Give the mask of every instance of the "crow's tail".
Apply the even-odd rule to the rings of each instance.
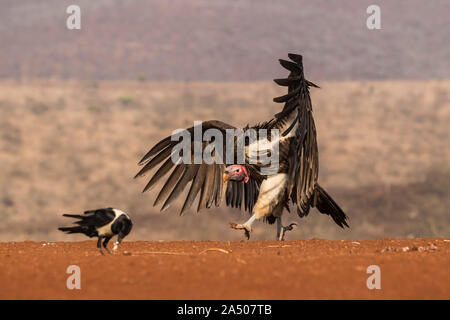
[[[57,229],[68,234],[79,233],[85,234],[86,235],[90,237],[93,237],[97,235],[97,232],[94,226],[89,224],[86,216],[79,215],[63,214],[63,216],[67,217],[80,219],[80,220],[73,222],[78,225],[77,226],[67,227],[61,227]]]
[[[67,234],[80,233],[86,234],[87,228],[83,226],[77,226],[73,227],[61,227],[57,229],[61,231],[63,232],[66,232]]]

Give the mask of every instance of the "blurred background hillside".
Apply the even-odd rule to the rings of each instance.
[[[375,3],[381,7],[382,30],[371,31],[366,28],[366,9],[374,1],[362,0],[341,0],[335,3],[328,1],[284,0],[280,1],[264,0],[240,1],[218,0],[173,0],[169,1],[153,0],[76,0],[0,0],[0,78],[45,78],[52,77],[64,79],[142,79],[172,81],[218,81],[267,80],[285,74],[275,62],[275,58],[284,57],[289,51],[302,52],[310,77],[323,80],[376,79],[413,79],[448,78],[450,71],[450,27],[449,23],[450,3],[446,0],[380,0]],[[73,3],[81,7],[81,31],[72,31],[65,28],[66,8]]]
[[[322,86],[312,92],[320,151],[320,180],[349,215],[351,230],[341,231],[329,218],[314,211],[300,222],[295,214],[285,215],[285,222],[296,221],[301,226],[289,238],[355,239],[389,237],[450,237],[450,55],[449,36],[450,4],[446,1],[380,1],[382,29],[370,31],[365,26],[369,1],[238,1],[121,1],[117,0],[77,1],[82,13],[82,30],[72,31],[65,28],[66,8],[74,1],[46,0],[0,0],[0,241],[81,239],[57,232],[56,227],[68,223],[60,215],[105,206],[113,206],[129,212],[135,220],[135,228],[130,238],[142,240],[239,240],[243,234],[229,229],[228,222],[245,220],[243,213],[225,207],[178,217],[179,204],[162,214],[152,206],[156,192],[141,194],[146,179],[132,180],[138,169],[137,162],[153,144],[177,128],[191,126],[194,120],[218,119],[239,126],[267,120],[281,108],[271,100],[285,91],[270,80],[287,75],[276,61],[291,52],[303,53],[306,77]],[[257,223],[253,239],[274,239],[275,227]]]

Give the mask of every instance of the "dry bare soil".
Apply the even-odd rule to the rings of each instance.
[[[34,242],[0,243],[0,299],[7,299],[431,299],[450,299],[450,293],[450,241],[442,239],[393,239],[354,241],[330,241],[314,239],[305,241],[196,242],[192,241],[174,242],[124,242],[116,256],[100,256],[93,241],[75,242]],[[69,265],[78,265],[81,270],[81,290],[68,290],[65,284],[69,275],[65,271]],[[381,290],[369,290],[365,284],[369,275],[366,271],[369,265],[378,265],[381,270]]]

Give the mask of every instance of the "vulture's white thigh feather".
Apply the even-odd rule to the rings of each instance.
[[[280,198],[283,197],[288,180],[288,175],[285,173],[280,173],[267,177],[262,183],[260,189],[260,193],[257,201],[253,210],[254,213],[256,213],[258,218],[261,218],[265,216],[270,214],[279,201]]]

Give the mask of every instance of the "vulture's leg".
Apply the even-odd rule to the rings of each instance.
[[[105,255],[104,254],[101,248],[101,243],[104,237],[105,236],[100,236],[98,237],[97,248],[101,254],[101,255]]]
[[[282,234],[282,226],[281,217],[277,217],[277,231],[276,240],[280,240],[280,238]],[[283,234],[284,236],[284,232],[283,230]]]
[[[105,238],[103,242],[103,246],[109,254],[113,254],[111,252],[107,247],[108,242],[110,241],[111,237],[107,237],[109,236],[105,237]]]
[[[285,235],[286,231],[288,231],[293,230],[294,226],[298,225],[295,223],[291,223],[291,224],[287,226],[283,226],[282,223],[281,216],[279,217],[277,217],[277,240],[282,241],[286,240],[285,239]]]
[[[230,227],[234,229],[243,229],[247,238],[248,241],[250,237],[250,232],[252,231],[251,224],[257,219],[256,214],[256,213],[252,215],[248,221],[243,224],[237,224],[233,222],[230,223]]]

